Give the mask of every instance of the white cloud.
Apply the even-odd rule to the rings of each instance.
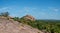
[[[52,7],[48,7],[49,10],[52,11],[58,12],[59,10],[59,8]]]
[[[0,8],[0,11],[3,10],[7,9],[9,7],[2,7],[4,8]]]
[[[36,13],[43,17],[47,16],[47,13],[43,12],[38,12],[40,13]]]
[[[10,10],[12,8],[8,7],[2,7],[1,9],[0,7],[0,12],[5,12]]]
[[[47,11],[47,9],[41,9],[41,11]]]
[[[37,12],[37,8],[33,7],[25,7],[21,10],[24,12],[28,14],[31,13],[35,13],[36,10]]]
[[[58,9],[53,9],[53,11],[57,11],[56,12],[60,10]]]
[[[26,7],[24,8],[25,12],[29,12],[30,8]]]
[[[30,11],[35,10],[38,8],[30,7],[24,7],[25,12],[26,11]]]
[[[5,11],[3,12],[8,11],[8,7],[2,7],[4,8],[0,8],[0,11]]]

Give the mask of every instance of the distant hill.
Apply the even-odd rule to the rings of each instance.
[[[60,22],[60,20],[49,19],[43,20],[39,19],[38,21],[50,22]]]

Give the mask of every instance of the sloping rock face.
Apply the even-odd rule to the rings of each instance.
[[[39,30],[34,28],[33,28],[30,26],[20,23],[16,21],[4,19],[5,18],[0,18],[0,33],[44,33]]]
[[[5,19],[1,19],[0,17],[0,33],[19,33],[20,31],[18,27],[18,23],[16,21],[14,24],[14,22],[10,20],[10,21]]]

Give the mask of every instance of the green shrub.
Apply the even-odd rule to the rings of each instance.
[[[1,14],[0,12],[0,16],[8,17],[9,15],[9,13],[7,12],[2,12]]]

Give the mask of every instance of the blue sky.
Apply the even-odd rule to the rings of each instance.
[[[19,17],[20,17],[24,16],[28,14],[33,16],[37,19],[55,19],[60,20],[60,0],[0,0],[0,12],[4,12],[8,11],[10,14],[10,16],[16,17],[14,16]]]

